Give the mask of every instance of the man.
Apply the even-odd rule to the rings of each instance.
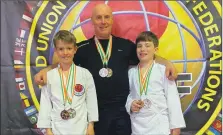
[[[75,64],[83,67],[89,70],[93,76],[95,82],[97,94],[99,111],[99,122],[95,123],[95,131],[96,135],[131,135],[131,125],[129,116],[125,109],[125,105],[127,97],[129,93],[128,70],[129,65],[138,63],[138,59],[136,53],[136,47],[134,43],[128,40],[118,37],[111,35],[112,26],[113,22],[112,10],[108,5],[104,4],[100,4],[95,6],[93,10],[91,19],[94,26],[95,36],[88,40],[80,42],[78,45],[78,49],[74,59]],[[175,70],[174,66],[169,62],[157,56],[156,61],[167,66],[167,77],[171,79],[176,78],[176,76],[174,76]],[[45,84],[46,76],[46,72],[53,67],[49,67],[48,69],[41,70],[35,77],[35,81],[39,84]]]

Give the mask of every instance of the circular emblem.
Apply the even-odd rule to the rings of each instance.
[[[108,76],[108,72],[107,68],[101,68],[99,71],[99,75],[102,77],[107,77]]]
[[[221,125],[221,119],[222,77],[221,65],[222,53],[222,41],[221,37],[222,29],[221,4],[217,1],[155,1],[144,1],[141,3],[138,1],[131,2],[127,1],[105,1],[113,10],[114,21],[112,32],[113,35],[129,39],[134,42],[138,33],[147,30],[153,31],[159,38],[159,55],[173,62],[181,76],[176,80],[181,99],[182,107],[186,121],[186,130],[195,132],[199,135],[208,132],[212,132],[221,134],[221,130],[215,125]],[[104,2],[102,1],[42,1],[35,4],[27,2],[27,6],[32,6],[31,11],[24,11],[23,19],[21,19],[20,27],[17,38],[15,40],[14,61],[14,65],[16,76],[15,80],[17,85],[17,88],[23,102],[24,111],[32,124],[36,128],[37,116],[39,108],[40,87],[34,83],[34,75],[43,68],[47,67],[48,63],[52,64],[56,61],[57,57],[54,53],[53,37],[58,30],[63,29],[69,30],[74,33],[78,42],[91,38],[94,34],[94,30],[90,21],[92,8],[97,4]],[[83,85],[74,90],[78,95],[82,95],[84,91]],[[100,75],[106,77],[108,71],[103,71]],[[189,74],[185,79],[185,74]]]
[[[113,73],[112,69],[111,68],[107,68],[108,73],[107,77],[111,77]]]
[[[142,108],[149,109],[151,106],[151,101],[149,99],[145,99],[143,100],[144,104],[144,107]]]
[[[84,87],[80,84],[76,84],[74,89],[75,91],[75,95],[78,96],[82,96],[83,95],[85,91]]]
[[[71,108],[68,110],[69,116],[70,119],[75,117],[76,115],[76,111],[72,108]]]
[[[70,116],[68,111],[64,110],[63,111],[62,110],[60,114],[62,119],[64,120],[68,120]]]

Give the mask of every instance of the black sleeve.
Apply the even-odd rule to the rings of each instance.
[[[137,65],[139,62],[136,51],[136,46],[133,42],[129,40],[130,50],[129,64],[132,65]]]

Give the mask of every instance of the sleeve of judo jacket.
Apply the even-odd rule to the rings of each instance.
[[[88,122],[94,122],[98,121],[98,105],[96,91],[95,84],[93,78],[91,74],[87,69],[86,71],[86,100],[88,115]]]
[[[51,118],[52,104],[50,98],[50,84],[47,83],[46,85],[42,87],[41,94],[40,105],[40,109],[38,117],[37,127],[40,128],[51,128]]]
[[[164,87],[167,100],[167,103],[169,115],[170,129],[181,128],[185,128],[186,126],[183,114],[182,112],[180,99],[179,94],[176,85],[177,84],[173,81],[168,80],[165,76],[164,81]]]

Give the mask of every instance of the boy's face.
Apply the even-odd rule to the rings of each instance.
[[[136,50],[138,58],[140,61],[141,62],[147,62],[152,59],[153,59],[154,56],[156,51],[158,50],[158,47],[155,47],[152,41],[141,41],[137,43],[137,48]]]
[[[76,53],[77,49],[74,45],[73,43],[67,43],[60,40],[58,40],[57,42],[56,40],[56,44],[55,53],[57,54],[59,61],[59,63],[64,64],[71,64],[73,61],[74,54]]]

